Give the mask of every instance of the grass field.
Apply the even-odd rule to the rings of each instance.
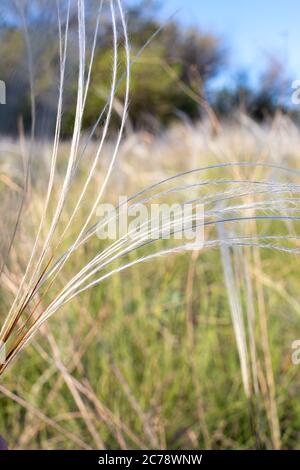
[[[237,246],[222,252],[216,247],[158,258],[116,274],[86,293],[76,298],[53,316],[0,379],[0,432],[8,441],[10,448],[41,449],[107,448],[111,449],[144,448],[195,449],[298,448],[300,439],[299,366],[292,365],[292,342],[300,337],[299,255],[265,248]],[[115,203],[118,194],[132,194],[144,187],[178,172],[220,163],[239,162],[265,163],[299,169],[300,134],[291,122],[279,116],[270,126],[260,127],[242,115],[238,122],[226,125],[215,135],[206,122],[193,127],[180,125],[157,137],[146,134],[127,135],[123,141],[117,163],[104,199]],[[38,221],[44,194],[45,167],[49,153],[48,143],[37,144],[32,174],[31,194],[12,253],[11,260],[4,272],[0,298],[2,321],[18,285]],[[19,142],[0,141],[1,165],[2,220],[9,226],[20,200],[17,185],[22,173]],[[245,180],[271,180],[297,183],[298,176],[294,171],[287,174],[270,167],[215,169],[214,177]],[[243,223],[242,232],[252,236],[270,233],[296,234],[296,222],[261,221]],[[236,340],[239,334],[233,326],[236,309],[245,322],[249,389],[246,395]],[[63,285],[70,274],[78,271],[95,251],[101,249],[101,242],[96,240],[71,259],[57,282]],[[59,165],[63,168],[68,142],[60,147]],[[86,213],[84,204],[74,222],[74,232]],[[103,176],[99,169],[90,190],[90,197]],[[231,272],[226,271],[224,256],[232,259]],[[77,190],[74,184],[69,201],[70,209]],[[79,179],[85,174],[86,160],[80,166]],[[207,169],[201,176],[202,181],[212,177]],[[215,229],[207,229],[206,237],[211,240]],[[3,230],[2,244],[10,238]],[[135,259],[136,253],[130,253],[127,260]],[[108,143],[104,154],[110,155]],[[255,195],[245,194],[249,201]],[[68,219],[68,208],[63,217]]]

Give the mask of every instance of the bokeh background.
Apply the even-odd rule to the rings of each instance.
[[[49,321],[0,379],[0,431],[12,449],[137,448],[294,449],[300,446],[299,367],[291,362],[292,344],[300,336],[299,255],[273,250],[261,250],[257,247],[232,249],[227,265],[218,249],[173,255],[121,272],[67,305]],[[118,158],[104,200],[115,203],[118,195],[131,195],[147,186],[179,172],[212,165],[239,163],[261,164],[257,167],[238,166],[202,171],[201,181],[222,180],[219,196],[236,194],[230,183],[237,180],[249,206],[257,196],[242,182],[257,181],[291,184],[283,190],[291,209],[297,210],[300,152],[299,107],[292,99],[292,83],[300,77],[300,32],[297,0],[239,2],[234,0],[124,1],[131,45],[131,86],[128,118]],[[0,289],[0,320],[2,324],[19,287],[41,215],[49,171],[57,106],[59,75],[59,47],[56,2],[47,0],[0,0],[0,79],[7,83],[7,104],[0,107],[0,134],[1,262],[5,260]],[[61,222],[66,225],[101,136],[101,124],[94,129],[93,138],[84,144],[106,102],[111,86],[112,34],[108,0],[104,2],[81,136],[86,155],[79,163],[76,184],[72,185]],[[48,210],[53,213],[63,178],[74,126],[78,73],[77,1],[71,0],[70,31],[68,46],[61,135],[53,199]],[[120,34],[118,85],[112,121],[99,168],[86,194],[91,201],[103,181],[124,105],[124,44]],[[242,228],[253,236],[283,232],[282,244],[298,233],[296,221],[285,223],[269,221],[251,222]],[[234,322],[236,310],[245,323],[250,387],[245,394]],[[5,258],[22,198],[24,154],[29,149],[32,164],[28,196],[9,259]],[[59,290],[102,246],[98,239],[69,262],[54,288]],[[87,52],[91,52],[98,1],[85,1]],[[88,208],[83,204],[73,223],[70,237],[79,232]],[[63,31],[68,1],[59,0]],[[277,171],[269,165],[290,166],[290,173]],[[207,200],[216,189],[211,182],[205,191]],[[272,202],[268,210],[280,210],[282,201]],[[213,227],[206,236],[215,236]]]
[[[206,102],[210,105],[219,119],[232,117],[235,111],[242,110],[256,120],[260,121],[272,118],[277,110],[299,115],[291,100],[293,80],[297,80],[300,63],[297,44],[300,40],[297,19],[297,6],[294,0],[274,4],[270,1],[258,2],[242,5],[233,0],[226,3],[216,0],[209,2],[188,1],[162,2],[156,0],[134,1],[125,2],[134,64],[132,68],[131,103],[128,122],[137,130],[146,129],[156,133],[176,120],[197,120],[207,116]],[[35,0],[23,6],[26,22],[26,29],[31,39],[30,61],[32,78],[34,85],[40,135],[47,135],[53,130],[57,89],[58,46],[57,35],[57,19],[55,2]],[[1,7],[1,45],[2,51],[0,61],[1,79],[7,83],[7,107],[1,109],[2,124],[1,133],[16,134],[18,118],[21,114],[25,128],[29,129],[31,112],[30,89],[28,78],[28,55],[24,38],[24,20],[14,2],[3,1]],[[109,7],[100,29],[90,94],[84,121],[85,129],[96,121],[99,108],[103,104],[109,87],[111,59],[111,26],[109,22]],[[69,46],[68,74],[65,86],[66,100],[65,108],[64,135],[69,137],[75,108],[77,54],[76,47],[76,8],[72,8],[71,28],[73,39]],[[88,40],[91,45],[97,3],[91,0],[87,8]],[[62,11],[68,2],[60,2]],[[125,91],[120,84],[119,97]]]

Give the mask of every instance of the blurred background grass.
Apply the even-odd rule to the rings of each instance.
[[[275,448],[272,403],[276,406],[280,428],[280,443],[283,448],[297,448],[299,440],[299,368],[291,363],[292,344],[300,327],[298,293],[299,265],[297,256],[263,249],[258,263],[252,248],[241,251],[243,263],[247,262],[254,289],[251,301],[255,312],[255,331],[259,377],[259,394],[247,400],[244,393],[220,254],[217,249],[172,256],[137,266],[113,277],[74,301],[53,317],[3,377],[0,386],[1,398],[0,427],[12,448],[147,448],[211,448],[220,449]],[[273,161],[294,165],[298,157],[300,136],[293,124],[283,119],[272,128],[260,129],[248,120],[214,135],[207,139],[210,124],[204,123],[194,127],[175,127],[157,141],[142,133],[131,135],[123,142],[118,166],[113,175],[107,195],[109,201],[124,187],[132,194],[142,187],[183,168],[182,154],[191,159],[190,141],[197,142],[192,166],[210,164],[219,155],[237,161],[243,148],[243,161]],[[22,265],[32,230],[38,218],[37,201],[42,200],[45,175],[41,164],[33,183],[31,201],[36,201],[27,208],[28,227],[17,246],[22,247],[22,253],[13,251],[12,271],[4,273],[1,315],[5,315],[10,296],[18,283],[18,265]],[[73,272],[86,261],[103,242],[95,241],[71,262],[67,272]],[[266,359],[264,341],[270,344],[271,368]],[[274,395],[272,399],[268,375],[274,371]],[[18,152],[17,145],[7,139],[5,143],[7,150]],[[267,335],[261,321],[264,310],[266,315]],[[244,294],[242,304],[245,310],[250,301]],[[85,208],[75,223],[80,225]],[[267,227],[264,221],[258,230],[262,231]],[[100,171],[95,185],[100,184]],[[47,159],[47,146],[43,151]],[[135,177],[139,167],[139,180]]]

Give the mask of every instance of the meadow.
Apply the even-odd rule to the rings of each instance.
[[[118,194],[133,194],[174,174],[216,165],[192,176],[192,183],[205,182],[206,207],[220,210],[220,193],[234,199],[235,205],[230,214],[237,216],[237,221],[221,224],[236,242],[226,244],[222,233],[214,226],[206,226],[205,241],[220,240],[197,250],[170,254],[137,264],[116,273],[91,289],[77,296],[42,324],[38,333],[0,378],[0,431],[13,449],[102,449],[156,448],[181,449],[293,449],[300,446],[299,366],[292,364],[292,343],[300,337],[299,264],[297,229],[297,186],[299,163],[300,132],[287,117],[279,115],[268,125],[259,125],[241,114],[216,130],[206,121],[196,124],[178,124],[158,136],[127,131],[120,146],[118,158],[105,193],[105,201],[115,203]],[[43,209],[51,145],[46,141],[35,143],[31,175],[30,192],[9,261],[3,272],[0,299],[1,325],[18,290]],[[20,189],[22,178],[22,149],[28,142],[2,139],[0,143],[0,175],[2,235],[3,253],[9,243],[13,221],[21,200]],[[72,223],[72,233],[80,230],[91,200],[103,182],[103,168],[107,165],[113,144],[107,141],[103,150],[103,158],[77,214]],[[102,246],[102,241],[96,239],[82,248],[79,256],[71,257],[56,282],[56,287],[63,286]],[[60,144],[54,195],[59,193],[70,145],[67,141]],[[66,224],[78,195],[78,185],[73,184],[61,219]],[[80,163],[77,179],[85,177],[90,166],[88,153]],[[260,216],[241,221],[241,215],[259,211]],[[257,182],[264,185],[262,204],[258,194]],[[134,251],[125,255],[129,264],[137,256]],[[191,186],[185,186],[184,193],[189,197],[194,194]],[[294,218],[281,219],[278,214],[288,215],[293,211]],[[165,241],[160,241],[157,248],[164,247]],[[94,154],[92,142],[88,152]],[[185,175],[184,185],[191,181]]]

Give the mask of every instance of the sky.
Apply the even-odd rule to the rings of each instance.
[[[180,22],[185,25],[194,25],[206,31],[211,31],[224,38],[229,49],[230,69],[231,74],[244,69],[250,71],[250,76],[253,80],[258,79],[269,54],[285,62],[289,77],[293,80],[300,79],[300,0],[161,0],[161,9],[160,16],[167,18],[179,9],[175,17]]]

